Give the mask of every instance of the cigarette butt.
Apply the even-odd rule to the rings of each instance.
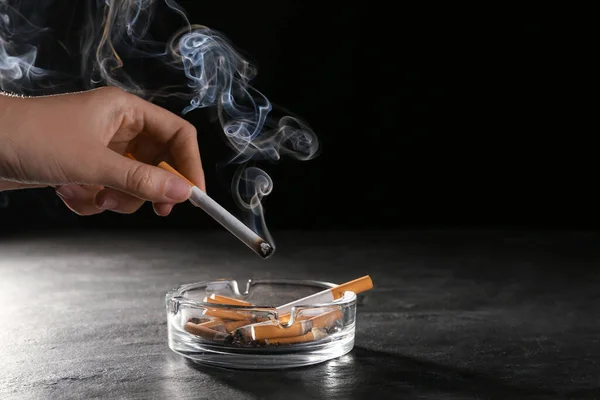
[[[312,315],[302,314],[296,317],[294,324],[298,321],[309,320],[313,322],[313,327],[317,328],[330,329],[335,323],[337,321],[341,319],[343,315],[340,309],[329,311],[316,315]],[[279,319],[279,323],[283,325],[288,323],[291,317],[291,314],[283,314]]]
[[[284,337],[267,339],[263,340],[266,345],[272,345],[291,344],[307,342],[319,340],[327,336],[326,332],[324,330],[315,328],[309,332],[303,335],[292,337]]]
[[[251,320],[246,320],[236,321],[226,320],[226,321],[219,319],[215,319],[213,320],[199,323],[199,322],[188,321],[194,323],[202,328],[207,328],[224,333],[231,332],[243,326],[252,324],[254,322]]]
[[[282,324],[287,324],[289,321],[291,317],[291,314],[289,313],[287,314],[281,315],[279,318],[279,323]]]
[[[320,314],[310,315],[313,310],[309,310],[300,314],[300,315],[295,318],[296,321],[301,320],[307,320],[319,315]],[[280,316],[279,319],[280,324],[287,324],[291,318],[291,313],[287,313]]]
[[[291,313],[286,313],[288,314],[281,315],[279,318],[280,325],[281,324],[287,324],[291,318]],[[310,317],[302,316],[295,319],[307,319]]]
[[[313,325],[313,328],[330,329],[337,321],[341,319],[343,315],[341,310],[336,309],[311,318],[309,321],[311,321]]]
[[[212,296],[205,297],[204,302],[215,304],[237,305],[240,306],[253,306],[253,304],[249,302],[242,300],[236,299],[231,297],[223,296],[215,294],[210,295]]]
[[[247,313],[228,310],[214,309],[206,309],[204,314],[211,317],[224,320],[244,321],[245,320],[252,319],[252,313],[246,312]]]
[[[223,341],[227,340],[231,336],[223,332],[219,332],[210,328],[189,322],[185,324],[185,330],[188,332],[201,337],[215,341]]]
[[[226,322],[223,324],[226,332],[232,332],[241,327],[252,324],[252,320],[245,320],[243,321],[236,321]]]
[[[313,325],[311,321],[307,320],[305,321],[297,321],[289,327],[283,327],[273,321],[249,325],[236,330],[236,334],[240,334],[247,340],[261,340],[271,338],[293,337],[303,335],[310,331]]]
[[[205,328],[209,328],[223,333],[227,332],[224,321],[220,319],[214,319],[209,321],[203,322],[196,324],[198,325]]]
[[[223,321],[219,319],[215,319],[211,320],[202,322],[196,321],[191,321],[193,320],[187,321],[207,328],[212,328],[219,325],[223,325]]]
[[[373,284],[371,279],[368,275],[348,282],[337,286],[331,289],[334,298],[337,299],[342,297],[345,291],[351,291],[357,294],[367,291],[373,288]]]
[[[373,288],[373,284],[371,279],[368,275],[342,284],[329,289],[327,289],[277,307],[277,312],[283,315],[290,313],[293,307],[301,306],[305,306],[323,303],[329,303],[341,298],[344,292],[349,291],[358,294]]]

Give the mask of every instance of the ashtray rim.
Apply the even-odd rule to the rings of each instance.
[[[192,306],[216,308],[246,310],[259,309],[276,311],[277,305],[241,305],[223,304],[200,301],[196,299],[192,299],[183,294],[190,290],[201,288],[213,283],[230,283],[234,289],[234,293],[241,296],[248,295],[252,285],[257,284],[285,284],[309,286],[320,286],[324,290],[338,286],[338,284],[324,281],[296,279],[282,279],[248,279],[246,282],[246,289],[244,294],[240,293],[239,288],[238,281],[234,279],[220,279],[201,281],[180,285],[169,290],[165,297],[167,301],[172,300],[176,300],[180,302],[184,302]],[[295,309],[308,308],[319,308],[331,306],[341,306],[349,304],[357,300],[357,293],[350,291],[345,291],[341,297],[333,301],[322,303],[298,304],[294,306]]]

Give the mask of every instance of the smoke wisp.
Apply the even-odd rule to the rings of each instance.
[[[159,97],[175,97],[186,100],[187,104],[181,111],[184,115],[198,109],[210,109],[216,111],[222,132],[233,153],[229,163],[238,165],[232,180],[231,189],[235,202],[248,218],[250,227],[268,240],[272,239],[265,222],[263,199],[271,193],[274,187],[271,177],[261,168],[249,166],[250,162],[277,162],[284,156],[299,160],[310,160],[318,154],[319,144],[317,137],[304,121],[287,113],[279,116],[274,115],[275,108],[263,94],[250,84],[258,72],[256,67],[243,57],[223,34],[202,25],[192,25],[182,7],[173,0],[90,0],[85,5],[85,21],[79,42],[80,66],[80,78],[85,89],[106,85],[115,86],[149,100]],[[19,48],[12,40],[14,31],[11,27],[16,8],[8,5],[7,0],[0,0],[0,88],[7,91],[50,73],[36,66],[37,48],[31,43],[21,43]],[[133,73],[129,69],[126,61],[132,59],[158,62],[183,75],[188,82],[183,85],[160,84],[153,87],[144,87]],[[152,37],[150,30],[158,5],[182,19],[182,26],[163,42]],[[36,27],[31,31],[38,34],[41,28]]]
[[[0,90],[10,92],[21,94],[21,87],[30,85],[32,81],[45,76],[45,71],[41,68],[35,66],[38,52],[36,46],[27,41],[32,41],[36,34],[42,33],[44,29],[34,25],[22,15],[18,8],[8,3],[8,0],[0,0]]]

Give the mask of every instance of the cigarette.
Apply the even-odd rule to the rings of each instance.
[[[341,309],[335,309],[337,310],[330,311],[309,319],[312,323],[313,328],[316,328],[328,330],[340,319],[341,319],[343,315]]]
[[[205,327],[210,328],[212,328],[216,326],[224,324],[223,323],[223,321],[219,319],[215,319],[204,322],[198,322],[190,320],[189,322]]]
[[[246,320],[242,321],[236,321],[226,322],[223,324],[226,332],[232,332],[241,327],[252,324],[253,322],[249,320]]]
[[[255,317],[254,313],[250,312],[238,312],[229,310],[225,310],[213,308],[204,310],[204,315],[223,320],[228,320],[241,321],[251,319]]]
[[[167,163],[163,161],[158,164],[159,168],[170,172],[187,181],[192,186],[192,193],[189,201],[195,206],[203,210],[257,254],[265,259],[269,258],[275,251],[274,247],[264,239],[257,234],[210,197],[192,182],[181,174]],[[125,155],[134,160],[134,156],[128,153]]]
[[[328,335],[324,330],[316,328],[305,334],[300,336],[279,338],[265,339],[263,344],[270,345],[293,344],[319,340],[324,338]]]
[[[208,321],[199,323],[195,323],[197,325],[201,327],[208,328],[218,331],[223,332],[227,332],[224,323],[224,321],[220,319],[216,319]],[[193,323],[195,322],[192,321],[187,321]]]
[[[308,319],[303,321],[297,321],[289,327],[283,327],[273,321],[269,321],[246,326],[236,330],[236,335],[241,336],[247,341],[255,340],[261,340],[271,338],[279,338],[299,336],[306,334],[312,329],[312,323]]]
[[[198,324],[195,324],[191,322],[187,322],[185,326],[185,330],[190,333],[194,334],[213,341],[227,341],[232,335],[225,333],[214,330]]]
[[[242,336],[246,340],[261,340],[277,338],[283,338],[301,336],[306,334],[314,328],[329,330],[342,316],[341,310],[337,309],[310,318],[310,319],[296,321],[288,327],[284,327],[274,321],[269,321],[245,326],[235,331],[236,335]]]
[[[248,325],[255,323],[251,320],[241,320],[237,321],[233,320],[228,320],[215,319],[205,322],[200,323],[189,320],[188,322],[193,323],[201,327],[208,328],[217,331],[225,333],[226,332],[231,332],[243,326]]]
[[[241,306],[253,306],[253,304],[249,302],[225,296],[213,294],[211,296],[203,298],[205,303],[220,304],[232,305]]]
[[[290,313],[293,307],[318,304],[329,303],[342,297],[344,292],[349,291],[358,294],[373,288],[373,283],[369,275],[353,280],[337,286],[291,302],[277,307],[276,310],[281,314],[286,314]]]

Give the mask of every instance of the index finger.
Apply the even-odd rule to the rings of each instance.
[[[206,192],[205,180],[197,138],[197,132],[194,126],[186,120],[163,108],[140,98],[132,94],[128,94],[134,111],[131,123],[140,132],[144,132],[163,145],[171,157],[175,168],[202,190]]]

